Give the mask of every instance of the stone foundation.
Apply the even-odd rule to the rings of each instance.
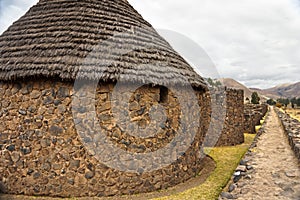
[[[280,109],[275,108],[275,110],[278,115],[278,116],[280,119],[285,132],[286,133],[291,147],[299,161],[300,161],[300,122],[297,120],[293,118],[292,118],[287,114],[280,111],[278,110]]]
[[[62,197],[107,196],[140,193],[158,190],[173,186],[195,176],[202,168],[200,146],[208,127],[210,118],[210,105],[203,93],[198,91],[194,93],[198,99],[199,107],[190,104],[189,110],[184,111],[180,105],[180,99],[188,101],[189,94],[183,88],[175,95],[172,90],[163,87],[143,86],[133,91],[127,102],[127,111],[113,99],[114,84],[102,83],[98,85],[94,98],[89,98],[89,90],[79,98],[73,100],[77,94],[73,88],[73,83],[54,81],[35,80],[37,81],[22,81],[18,83],[0,82],[0,188],[4,193],[15,194],[57,196]],[[106,165],[99,158],[106,153],[102,148],[102,139],[95,130],[98,125],[105,135],[106,139],[118,149],[134,154],[142,155],[166,148],[163,154],[157,156],[153,162],[146,166],[143,165],[143,159],[133,160],[130,165],[124,165],[120,162],[115,168]],[[175,140],[180,131],[184,131],[184,136],[180,140],[191,139],[188,149],[170,149],[181,145],[179,141]],[[165,158],[175,159],[173,163],[160,167],[154,165]],[[192,124],[197,124],[197,129],[190,125],[183,124],[183,112],[189,112],[188,121]],[[117,117],[121,111],[130,121],[130,126]],[[159,130],[148,137],[141,132],[150,126],[149,132]],[[89,121],[89,117],[94,115],[88,109],[95,110],[96,121]],[[91,100],[92,105],[83,107],[82,102]],[[126,90],[126,85],[122,85],[119,90]],[[106,160],[117,157],[116,155],[111,155]],[[156,170],[144,171],[152,167]],[[200,113],[199,122],[195,120]],[[121,95],[126,97],[126,91]],[[138,168],[134,165],[143,166]],[[232,107],[232,112],[236,111]],[[180,155],[176,158],[176,153]]]
[[[256,133],[255,128],[255,126],[260,125],[260,121],[266,114],[268,110],[268,105],[264,104],[245,104],[244,115],[244,132],[249,133]]]

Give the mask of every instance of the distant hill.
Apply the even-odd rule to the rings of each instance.
[[[296,82],[298,83],[290,84],[285,84],[279,85],[275,87],[268,89],[263,90],[263,92],[267,94],[271,97],[272,96],[279,98],[281,97],[288,98],[296,97],[300,97],[300,82]]]
[[[251,95],[253,91],[252,91],[244,85],[233,79],[229,78],[222,78],[224,79],[220,79],[220,82],[225,86],[229,88],[239,89],[244,90],[244,97],[247,98],[247,96],[250,100],[251,99]]]
[[[219,80],[222,84],[223,85],[229,88],[241,89],[244,90],[244,98],[249,97],[247,98],[251,99],[251,95],[253,92],[257,92],[262,100],[266,100],[270,98],[275,99],[275,100],[279,98],[287,98],[300,97],[300,82],[294,83],[295,84],[290,84],[288,83],[279,85],[268,89],[250,88],[247,87],[241,83],[231,78],[222,78],[224,79],[219,79]]]
[[[249,88],[251,91],[256,92],[260,95],[266,98],[267,99],[271,98],[276,100],[276,99],[280,98],[279,96],[275,94],[271,94],[264,90],[257,88]]]
[[[267,99],[271,98],[277,100],[275,99],[282,98],[287,98],[300,97],[300,82],[292,84],[287,83],[283,84],[267,89],[252,88],[248,88],[244,85],[233,79],[229,78],[223,78],[225,79],[220,79],[221,83],[225,86],[231,88],[241,89],[244,90],[245,99],[247,96],[250,100],[252,92],[257,92],[262,99]]]

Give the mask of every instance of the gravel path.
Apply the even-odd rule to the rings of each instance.
[[[299,163],[290,147],[286,136],[282,128],[279,119],[272,107],[269,116],[267,119],[264,132],[259,138],[255,147],[247,155],[244,160],[248,163],[246,165],[248,169],[244,174],[243,178],[236,183],[231,185],[231,190],[235,189],[229,194],[241,200],[273,200],[282,199],[286,200],[291,199],[296,200],[300,200],[300,168]]]

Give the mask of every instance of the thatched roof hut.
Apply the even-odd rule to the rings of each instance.
[[[194,87],[205,87],[204,81],[187,63],[155,30],[126,0],[83,0],[79,1],[55,0],[40,0],[37,5],[33,6],[28,12],[5,31],[0,37],[0,80],[14,80],[19,78],[38,77],[55,77],[66,79],[84,78],[102,80],[116,80],[121,77],[127,81],[143,81],[147,80],[162,85],[167,82],[178,83],[186,82],[186,78]]]
[[[6,193],[32,195],[42,195],[66,197],[75,196],[107,196],[147,192],[166,188],[185,181],[198,174],[203,167],[201,145],[204,136],[208,128],[210,115],[208,98],[203,94],[207,87],[203,80],[173,48],[125,0],[41,0],[0,36],[0,191]],[[90,97],[88,91],[78,95],[75,85],[77,80],[90,80],[98,83],[94,96]],[[118,87],[124,101],[117,105],[112,97],[118,81],[127,82]],[[142,83],[141,87],[127,91],[132,83]],[[116,149],[129,154],[125,156],[112,152]],[[121,121],[116,121],[118,114],[114,115],[117,111],[122,113]],[[108,143],[113,144],[111,149],[103,148]],[[192,94],[185,89],[192,85]],[[171,89],[173,85],[177,86],[178,92]],[[112,159],[115,165],[109,165]],[[133,134],[143,132],[139,135]]]

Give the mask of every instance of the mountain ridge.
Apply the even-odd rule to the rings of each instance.
[[[292,83],[288,83],[277,85],[277,86],[265,89],[255,88],[249,88],[236,80],[235,80],[231,78],[223,78],[218,80],[225,86],[231,88],[240,89],[244,90],[244,95],[246,99],[247,97],[251,100],[251,95],[253,92],[257,92],[261,98],[266,99],[273,98],[271,99],[286,98],[300,97],[300,82]]]
[[[278,96],[280,98],[287,98],[300,97],[300,82],[295,82],[297,83],[287,84],[283,84],[270,88],[263,90],[263,91],[272,95]]]

